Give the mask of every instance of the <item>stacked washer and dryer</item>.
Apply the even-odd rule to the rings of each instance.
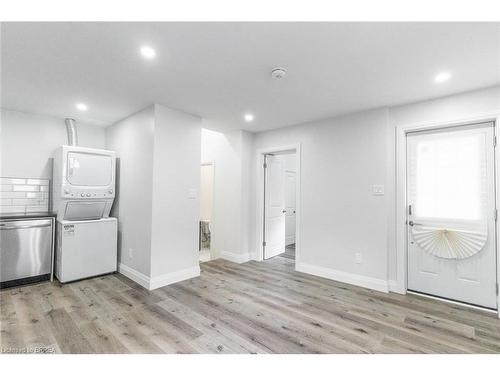
[[[67,118],[66,123],[68,134],[68,144],[57,149],[54,159],[53,174],[53,207],[57,216],[55,274],[58,280],[63,283],[117,271],[117,218],[108,217],[115,197],[115,175],[116,157],[113,151],[81,147],[77,146],[76,130],[74,120]]]

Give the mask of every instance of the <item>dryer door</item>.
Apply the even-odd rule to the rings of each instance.
[[[113,183],[113,162],[112,157],[113,156],[86,152],[79,152],[71,151],[67,153],[67,179],[70,184],[76,186],[107,186]]]

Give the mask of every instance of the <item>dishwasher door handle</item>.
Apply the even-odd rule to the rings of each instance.
[[[23,229],[40,228],[47,227],[51,226],[51,223],[46,223],[44,224],[24,225],[16,225],[0,224],[0,230],[6,230]]]

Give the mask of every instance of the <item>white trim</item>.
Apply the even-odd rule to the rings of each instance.
[[[406,133],[410,131],[426,130],[474,124],[481,122],[493,121],[496,123],[495,134],[497,133],[496,127],[500,125],[500,110],[492,112],[484,113],[473,117],[456,119],[448,121],[416,123],[405,125],[401,125],[395,124],[396,150],[396,249],[396,267],[397,275],[396,280],[392,280],[391,292],[394,288],[394,292],[405,294],[407,290],[407,253],[406,230]],[[496,199],[500,203],[500,154],[495,150]],[[499,238],[500,230],[500,219],[496,225],[497,234],[496,239],[497,263],[497,282],[500,282],[500,242]],[[500,294],[497,298],[497,305],[498,315],[500,319]]]
[[[296,144],[258,149],[256,152],[256,233],[256,247],[255,251],[252,255],[252,259],[259,261],[263,261],[263,213],[264,209],[263,205],[264,187],[264,171],[262,167],[264,160],[264,154],[287,151],[295,151],[296,159],[296,242],[296,256],[295,268],[300,261],[301,245],[301,161],[301,143],[296,143]]]
[[[171,284],[192,278],[200,275],[200,269],[199,265],[197,266],[170,273],[151,278],[130,267],[120,263],[118,266],[118,272],[140,285],[145,288],[149,290],[155,289]]]
[[[192,267],[173,272],[165,274],[155,277],[150,280],[149,286],[149,290],[157,289],[158,288],[175,283],[196,277],[200,276],[200,269],[199,265]]]
[[[244,263],[252,259],[252,257],[250,253],[241,254],[229,252],[227,251],[222,251],[220,255],[220,258],[225,259],[232,262],[237,263],[239,264]]]
[[[149,277],[122,263],[118,263],[118,272],[145,288],[149,290],[150,279]]]
[[[429,295],[422,293],[411,291],[407,291],[408,294],[410,294],[430,299],[439,301],[456,305],[472,309],[474,309],[494,314],[496,315],[496,310],[491,309],[465,303],[452,300],[450,300],[440,297]]]
[[[303,263],[296,262],[296,270],[298,271],[333,280],[354,285],[365,288],[387,293],[389,292],[389,286],[386,280],[374,278],[352,273],[332,269]]]
[[[397,281],[398,280],[390,280],[388,281],[389,291],[392,292],[400,294],[406,294],[406,290],[401,288]]]

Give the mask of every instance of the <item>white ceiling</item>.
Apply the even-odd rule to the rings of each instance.
[[[212,127],[222,129],[244,129],[258,131],[280,127],[365,109],[406,103],[500,84],[500,29],[498,23],[2,23],[2,107],[12,109],[64,117],[70,116],[85,122],[108,125],[152,103],[158,103],[207,118]],[[156,48],[157,56],[155,60],[144,60],[137,51],[145,43]],[[284,80],[277,81],[270,79],[270,69],[278,66],[286,68],[288,75]],[[434,76],[443,69],[452,72],[452,80],[439,85],[434,82]],[[85,102],[90,109],[82,114],[75,109],[75,102]],[[243,121],[244,112],[254,112],[255,122],[248,124]]]

